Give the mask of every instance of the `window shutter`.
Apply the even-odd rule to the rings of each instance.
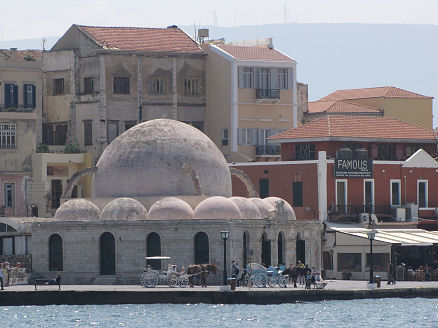
[[[259,129],[255,128],[251,128],[250,131],[251,145],[257,145],[257,130]]]
[[[238,88],[244,88],[243,73],[243,67],[238,67]]]
[[[278,89],[279,87],[278,82],[277,69],[275,68],[271,68],[270,71],[270,88],[273,89]]]
[[[264,140],[264,136],[263,129],[259,129],[261,128],[257,129],[258,141],[257,145],[263,145],[265,144]]]
[[[293,89],[293,70],[294,69],[290,68],[288,69],[287,70],[287,76],[286,81],[287,79],[287,84],[286,88],[289,89]]]
[[[16,85],[14,85],[14,95],[13,104],[14,102],[13,106],[15,107],[18,107],[18,86]]]
[[[32,85],[32,108],[36,108],[36,86],[34,85]]]
[[[23,102],[24,108],[27,108],[28,104],[27,103],[27,88],[28,84],[24,84],[23,87]]]
[[[244,134],[242,130],[242,128],[238,128],[238,141],[239,145],[243,145],[244,143]]]
[[[259,77],[260,69],[258,68],[254,68],[254,88],[257,89],[259,88]]]
[[[5,107],[9,107],[11,106],[10,91],[10,85],[12,84],[5,84]]]

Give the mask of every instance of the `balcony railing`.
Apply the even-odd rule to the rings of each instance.
[[[35,108],[29,107],[25,107],[22,105],[17,106],[19,107],[12,107],[14,106],[8,107],[0,106],[0,112],[32,112],[36,109]]]
[[[280,90],[278,89],[256,89],[256,99],[280,99]]]
[[[375,205],[356,205],[351,204],[347,205],[337,205],[332,208],[329,212],[329,215],[340,215],[345,214],[356,215],[360,213],[382,214],[386,214],[391,215],[392,211],[391,206],[381,205],[373,206]]]
[[[281,152],[280,145],[257,145],[256,148],[256,155],[280,155]]]

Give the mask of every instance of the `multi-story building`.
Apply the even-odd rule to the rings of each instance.
[[[243,45],[235,44],[225,44],[219,41],[203,44],[203,48],[207,54],[207,106],[206,133],[219,147],[229,162],[245,162],[270,158],[278,159],[280,154],[279,145],[268,144],[266,138],[279,132],[297,126],[297,97],[296,62],[290,57],[273,48],[272,41],[268,39],[265,45],[251,46],[247,43]]]

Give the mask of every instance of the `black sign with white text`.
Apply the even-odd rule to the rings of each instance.
[[[340,159],[336,158],[334,164],[335,178],[371,178],[373,174],[373,164],[372,159]]]

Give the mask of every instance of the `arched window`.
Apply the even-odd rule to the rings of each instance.
[[[278,259],[278,264],[287,264],[285,263],[284,248],[284,241],[283,234],[281,231],[278,235],[277,243]]]
[[[100,243],[100,275],[115,275],[115,239],[112,233],[106,232],[101,235],[99,245]]]
[[[272,265],[271,264],[271,241],[267,239],[267,237],[266,233],[263,233],[262,238],[262,252],[261,257],[262,263],[268,266]]]
[[[296,247],[296,260],[297,262],[300,261],[304,264],[306,263],[305,260],[305,240],[302,240],[301,233],[299,233],[297,234]]]
[[[146,245],[146,255],[147,257],[156,256],[161,256],[161,243],[160,236],[156,233],[150,233],[147,238]],[[161,260],[147,260],[147,265],[151,265],[152,269],[161,270]]]
[[[49,239],[49,271],[62,271],[63,269],[63,251],[62,238],[57,234],[53,234]]]
[[[203,232],[198,232],[195,236],[194,244],[195,248],[195,264],[200,264],[209,263],[209,240],[207,234]]]
[[[250,253],[249,242],[249,236],[248,232],[244,232],[243,237],[243,260],[242,264],[243,268],[245,267],[249,258]]]

